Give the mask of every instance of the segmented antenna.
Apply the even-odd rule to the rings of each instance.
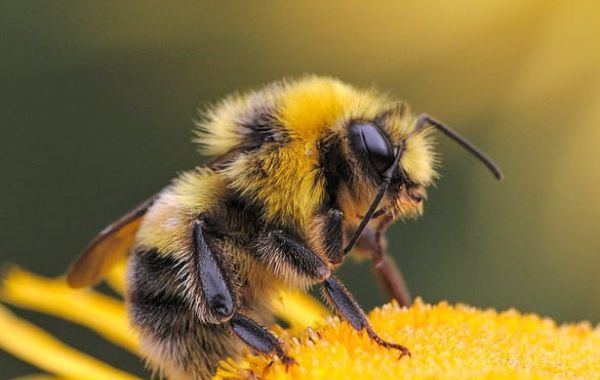
[[[414,133],[418,133],[426,123],[428,123],[456,142],[472,154],[486,166],[498,180],[502,180],[503,175],[498,165],[487,155],[461,135],[446,125],[425,113],[421,113],[418,117],[415,128]]]

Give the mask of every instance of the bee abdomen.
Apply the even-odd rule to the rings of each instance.
[[[129,287],[127,298],[127,305],[130,320],[140,335],[141,351],[149,367],[159,375],[177,379],[208,379],[214,372],[219,361],[227,357],[239,355],[241,343],[230,333],[227,324],[209,324],[199,319],[197,312],[177,284],[177,274],[182,265],[177,259],[159,254],[154,250],[143,252],[139,251],[132,255],[128,265]]]

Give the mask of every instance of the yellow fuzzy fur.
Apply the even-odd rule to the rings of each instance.
[[[187,254],[190,250],[190,235],[193,222],[201,212],[209,211],[216,204],[225,188],[222,179],[212,171],[208,169],[200,169],[196,171],[186,172],[175,181],[172,186],[163,192],[148,211],[138,231],[137,238],[137,243],[142,246],[155,248],[162,252],[167,252],[174,256]]]
[[[239,355],[242,343],[203,326],[223,322],[209,310],[194,271],[194,227],[201,216],[214,217],[215,229],[226,228],[227,237],[217,243],[219,257],[233,297],[248,316],[264,324],[270,319],[271,300],[276,289],[282,285],[304,288],[327,277],[334,266],[333,262],[317,275],[307,275],[270,245],[268,231],[283,230],[304,240],[324,264],[328,261],[325,238],[328,233],[322,213],[328,207],[340,208],[344,214],[340,234],[358,225],[382,183],[365,155],[355,148],[355,136],[349,136],[349,127],[355,122],[374,123],[395,147],[405,147],[399,164],[411,181],[411,186],[400,186],[386,193],[379,204],[383,217],[371,219],[368,226],[372,231],[382,231],[397,218],[417,215],[422,212],[421,198],[435,177],[435,157],[427,129],[414,133],[415,120],[404,103],[392,101],[375,91],[358,89],[331,78],[309,76],[296,81],[278,82],[251,93],[232,96],[206,111],[197,128],[197,139],[203,153],[222,159],[211,165],[183,173],[152,201],[140,224],[139,215],[121,222],[101,241],[120,242],[120,233],[134,234],[139,223],[134,248],[140,252],[130,263],[130,273],[142,276],[144,271],[136,269],[142,254],[153,260],[160,254],[165,258],[165,276],[139,284],[143,291],[156,290],[185,299],[193,313],[189,322],[198,335],[194,338],[172,341],[155,337],[149,325],[140,324],[142,349],[151,367],[172,376],[181,376],[185,372],[177,360],[180,356],[191,360],[193,373],[185,373],[195,378],[206,378],[221,357]],[[100,262],[110,255],[99,249],[84,264]],[[199,350],[198,336],[211,349],[196,356],[186,355]],[[266,245],[274,253],[265,257],[260,248]],[[129,306],[134,310],[138,305],[132,297]],[[321,152],[328,155],[326,159],[320,156]]]
[[[340,121],[354,118],[359,119],[369,119],[375,117],[385,103],[384,98],[371,91],[361,91],[335,79],[314,76],[288,84],[282,92],[282,98],[279,116],[280,121],[293,138],[306,144],[313,143],[322,136],[328,129],[337,127]]]
[[[265,205],[265,216],[271,221],[304,229],[324,196],[325,180],[319,170],[319,157],[316,148],[317,142],[331,133],[340,131],[348,120],[371,120],[381,113],[399,106],[373,90],[359,90],[338,80],[326,77],[309,76],[296,81],[280,82],[243,96],[237,95],[230,97],[208,112],[206,119],[200,124],[197,134],[203,153],[212,155],[223,154],[243,144],[247,135],[239,122],[251,108],[272,105],[278,121],[289,140],[277,150],[266,152],[260,149],[243,155],[237,159],[223,172],[231,186],[246,196]],[[435,175],[434,169],[435,159],[426,132],[410,137],[401,163],[411,177],[424,185],[430,185]],[[393,145],[405,139],[414,127],[414,119],[409,115],[397,115],[391,116],[388,124],[383,128]],[[250,175],[259,160],[266,176]],[[367,200],[372,189],[363,192]]]

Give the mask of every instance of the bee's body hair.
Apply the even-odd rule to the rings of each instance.
[[[144,238],[170,224],[169,215],[182,215],[182,210],[191,206],[177,203],[180,183],[176,183],[157,199],[154,206],[150,209],[138,234],[138,247],[129,264],[129,280],[130,288],[127,305],[131,319],[146,344],[142,347],[150,367],[159,372],[195,374],[189,378],[203,379],[213,372],[218,361],[225,358],[223,347],[229,347],[228,356],[237,356],[242,350],[242,342],[222,328],[226,324],[211,312],[199,285],[197,262],[198,256],[194,251],[191,236],[195,221],[203,219],[211,229],[209,235],[219,236],[218,242],[209,242],[210,250],[221,255],[220,260],[229,267],[222,273],[231,277],[223,279],[233,295],[237,310],[266,326],[272,322],[271,302],[274,291],[281,286],[299,286],[305,288],[329,275],[326,259],[307,251],[303,257],[298,254],[309,249],[295,241],[303,241],[298,237],[292,238],[264,222],[257,214],[259,208],[223,188],[218,189],[219,196],[214,203],[198,214],[192,213],[175,228],[172,235],[162,241]],[[201,169],[189,175],[210,177],[218,174]],[[186,338],[182,335],[189,327],[191,336]],[[194,353],[201,348],[204,352],[201,356]],[[173,238],[186,241],[174,243]],[[146,354],[146,347],[153,347]],[[194,178],[200,182],[203,178]]]
[[[272,222],[305,229],[316,208],[321,207],[336,200],[340,178],[352,174],[351,166],[357,162],[347,162],[351,152],[343,152],[345,135],[341,133],[352,120],[370,120],[397,104],[389,101],[386,96],[371,91],[357,90],[335,79],[318,77],[307,77],[301,80],[292,82],[282,81],[245,96],[238,95],[228,98],[207,113],[207,117],[198,124],[197,139],[204,153],[218,155],[237,150],[237,157],[220,169],[221,173],[231,181],[230,186],[236,189],[244,197],[260,205],[264,211],[264,216]],[[362,179],[354,181],[359,185]],[[397,133],[395,139],[402,137]],[[408,124],[404,127],[408,132]]]
[[[235,355],[241,353],[241,346],[236,338],[230,335],[226,324],[208,324],[199,322],[199,315],[188,299],[179,295],[177,280],[181,278],[176,268],[180,265],[173,259],[157,254],[153,250],[146,252],[136,252],[130,258],[128,267],[130,288],[127,298],[128,316],[138,331],[140,339],[140,347],[151,370],[160,377],[167,376],[178,379],[208,379],[215,369],[216,363],[226,355]]]
[[[101,234],[71,268],[68,278],[73,286],[93,285],[130,246],[126,302],[130,320],[139,334],[142,353],[148,365],[157,375],[178,379],[206,379],[211,377],[220,361],[230,357],[236,358],[247,351],[243,343],[261,352],[275,354],[287,364],[293,363],[275,336],[264,327],[273,322],[272,300],[281,287],[305,288],[322,283],[325,298],[334,309],[357,330],[364,331],[378,344],[408,353],[404,347],[384,341],[373,331],[364,313],[347,289],[331,274],[343,260],[348,242],[359,226],[366,226],[353,252],[365,253],[376,260],[374,268],[395,298],[405,306],[411,302],[401,276],[385,252],[384,230],[396,219],[420,215],[427,188],[435,180],[437,159],[426,127],[415,130],[416,121],[405,103],[393,101],[372,90],[360,90],[331,78],[309,76],[296,81],[281,81],[254,92],[229,97],[215,107],[205,110],[196,132],[202,152],[213,158],[207,165],[183,173],[167,187]],[[119,247],[118,254],[106,254],[111,247]],[[363,217],[369,209],[374,217]],[[384,173],[386,184],[381,186]]]
[[[272,322],[271,297],[276,288],[283,286],[304,288],[330,278],[331,268],[342,261],[344,236],[350,233],[355,224],[344,222],[346,212],[352,217],[364,210],[372,191],[369,187],[377,178],[365,178],[364,171],[371,170],[363,157],[356,157],[351,150],[346,132],[348,123],[358,120],[372,120],[392,107],[399,107],[404,118],[407,107],[390,104],[385,97],[370,91],[359,91],[334,79],[310,77],[297,82],[280,82],[248,95],[229,98],[213,109],[199,125],[197,136],[205,153],[224,157],[208,168],[200,168],[183,174],[157,198],[142,222],[136,238],[136,253],[129,264],[131,288],[128,305],[133,320],[149,350],[146,356],[151,367],[168,375],[188,373],[190,378],[204,378],[215,369],[218,359],[238,355],[243,349],[241,341],[226,333],[222,326],[230,325],[229,316],[216,315],[204,293],[198,260],[201,256],[194,245],[195,226],[201,221],[206,229],[203,233],[208,248],[221,269],[211,274],[221,285],[223,299],[232,298],[235,306],[231,313],[263,324]],[[345,317],[360,319],[363,329],[365,316],[343,287],[327,296]],[[407,125],[389,131],[389,138],[397,141],[410,130]],[[184,328],[190,328],[193,339],[180,336]],[[269,333],[263,333],[263,344],[271,341]],[[152,302],[162,303],[165,307],[150,308]],[[169,326],[155,320],[169,321]],[[358,203],[349,198],[364,199]],[[203,354],[193,354],[201,348]]]

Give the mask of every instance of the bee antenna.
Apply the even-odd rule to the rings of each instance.
[[[446,125],[425,113],[421,113],[418,117],[415,128],[414,133],[416,133],[422,129],[425,124],[429,124],[456,142],[480,160],[492,173],[496,179],[500,180],[504,177],[499,166],[487,155],[461,135]]]
[[[376,210],[390,184],[394,170],[398,165],[398,163],[403,151],[403,146],[395,147],[395,157],[393,163],[383,174],[383,180],[376,195],[371,203],[367,212],[363,217],[357,229],[356,229],[349,242],[343,251],[344,255],[348,254],[352,249],[358,240],[361,234],[366,227]]]

